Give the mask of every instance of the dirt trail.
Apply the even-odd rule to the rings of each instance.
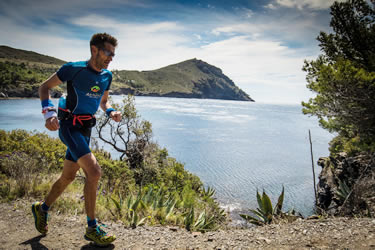
[[[117,235],[118,239],[111,245],[102,249],[375,249],[375,219],[364,218],[360,219],[334,218],[335,219],[312,220],[300,220],[289,224],[275,225],[246,229],[221,230],[214,232],[202,233],[190,233],[183,229],[172,227],[139,227],[135,229],[126,228],[120,223],[106,223],[110,231]],[[82,238],[85,226],[85,216],[81,215],[75,216],[58,215],[52,211],[49,227],[49,232],[47,236],[43,237],[36,231],[30,207],[31,201],[23,200],[11,203],[0,203],[0,209],[1,213],[0,224],[1,235],[0,240],[0,249],[99,249]]]

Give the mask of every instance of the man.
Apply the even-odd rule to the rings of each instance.
[[[113,74],[107,70],[109,64],[115,55],[115,48],[117,45],[117,39],[105,33],[93,34],[90,43],[91,57],[88,61],[68,63],[63,66],[39,87],[39,93],[42,105],[45,121],[45,125],[49,130],[54,131],[59,130],[59,136],[63,143],[67,146],[66,157],[61,176],[53,185],[44,202],[35,202],[32,206],[32,211],[34,216],[36,229],[42,234],[46,234],[48,230],[48,209],[62,193],[65,189],[75,178],[77,171],[82,168],[86,176],[86,180],[84,188],[85,206],[88,226],[84,238],[87,240],[92,241],[99,245],[104,246],[109,244],[115,240],[115,236],[110,236],[97,225],[95,217],[96,196],[96,192],[101,174],[101,169],[95,157],[91,152],[89,148],[91,129],[95,124],[95,114],[99,106],[105,111],[107,115],[117,122],[121,121],[121,112],[113,110],[108,101],[108,96]],[[50,100],[49,90],[61,84],[63,82],[67,82],[67,88],[66,107],[59,107],[58,118],[56,110]]]

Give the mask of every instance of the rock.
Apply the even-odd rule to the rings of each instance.
[[[268,239],[263,237],[258,237],[259,242],[260,241],[264,241],[268,244],[272,243],[270,242],[272,241]]]
[[[375,199],[371,198],[375,196],[375,180],[372,179],[371,170],[375,165],[369,166],[375,159],[375,154],[358,154],[354,156],[349,156],[345,153],[340,153],[334,157],[323,157],[319,159],[318,163],[322,168],[319,178],[318,186],[317,190],[318,194],[317,206],[330,215],[351,215],[356,214],[360,215],[375,214]],[[342,207],[343,203],[343,198],[338,195],[338,191],[342,189],[342,185],[346,185],[351,192],[351,198],[345,203],[345,207]],[[366,173],[363,172],[367,169]]]
[[[177,232],[179,228],[177,227],[170,227],[169,229],[174,232]]]
[[[192,236],[195,237],[199,236],[203,233],[199,232],[192,232]]]

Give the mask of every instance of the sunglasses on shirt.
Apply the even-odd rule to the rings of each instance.
[[[103,48],[104,49],[101,49],[106,56],[109,57],[109,56],[113,57],[116,55],[114,53],[108,50]]]

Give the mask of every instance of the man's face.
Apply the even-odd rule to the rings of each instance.
[[[96,63],[95,63],[97,68],[102,69],[107,69],[115,54],[115,47],[109,43],[107,42],[106,41],[104,48],[98,48],[95,59]]]

